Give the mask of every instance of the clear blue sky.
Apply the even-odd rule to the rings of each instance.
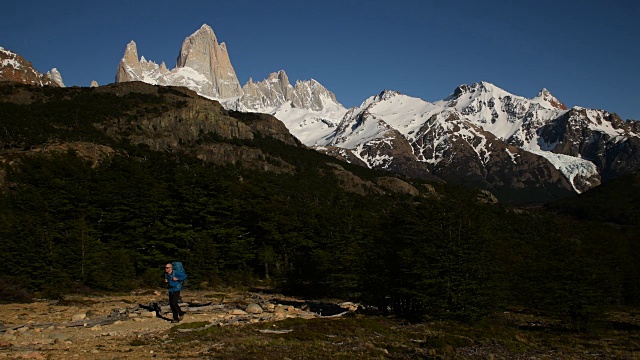
[[[83,1],[10,1],[3,1],[0,17],[0,46],[21,54],[43,73],[57,66],[67,85],[88,86],[93,78],[101,84],[113,83],[118,63],[129,40],[136,40],[140,55],[157,62],[165,61],[169,68],[173,67],[183,40],[205,23],[212,26],[220,42],[226,42],[231,60],[242,85],[251,77],[261,81],[271,72],[284,69],[292,80],[314,78],[336,94],[338,100],[348,107],[359,105],[364,99],[385,89],[392,89],[430,101],[446,98],[460,84],[487,81],[517,95],[532,97],[544,86],[568,106],[578,105],[616,112],[623,118],[640,119],[640,1],[593,0],[577,1],[465,1],[429,0],[308,1],[304,0],[164,1],[105,0]]]

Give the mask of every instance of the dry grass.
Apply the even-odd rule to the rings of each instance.
[[[300,319],[289,319],[275,323],[263,323],[240,327],[212,327],[206,330],[183,333],[172,332],[169,342],[165,344],[175,356],[190,356],[220,359],[404,359],[426,358],[447,359],[474,359],[497,358],[504,359],[527,358],[567,359],[584,358],[640,358],[640,332],[637,326],[638,318],[627,312],[625,326],[620,326],[620,321],[602,321],[589,333],[574,333],[556,323],[540,317],[532,321],[531,315],[507,313],[497,315],[474,324],[463,324],[452,321],[442,321],[417,324],[410,324],[394,319],[370,316],[360,316],[345,318],[304,320]],[[285,334],[265,334],[258,331],[263,329],[278,330],[293,330]]]

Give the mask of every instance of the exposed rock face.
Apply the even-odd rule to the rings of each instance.
[[[337,164],[327,163],[326,165],[330,167],[331,171],[338,181],[338,186],[344,190],[350,192],[361,195],[376,194],[382,194],[385,192],[370,181],[364,180]]]
[[[543,88],[533,100],[536,101],[542,102],[546,102],[550,107],[556,108],[562,110],[567,110],[567,107],[550,93],[546,88]]]
[[[185,39],[175,67],[188,67],[203,75],[212,84],[204,88],[202,93],[215,97],[222,98],[226,98],[239,96],[243,93],[234,70],[231,64],[225,43],[218,44],[218,41],[211,27],[205,24],[200,29],[190,36]]]
[[[271,73],[268,78],[260,82],[255,82],[251,79],[247,82],[243,88],[244,95],[238,101],[238,109],[265,112],[271,112],[279,106],[285,103],[290,102],[293,108],[305,109],[313,111],[321,111],[330,107],[341,106],[336,99],[335,95],[315,80],[301,81],[299,79],[293,87],[290,83],[288,77],[284,70],[281,70],[276,73]]]
[[[303,146],[295,137],[294,138],[283,123],[273,116],[271,115],[259,113],[246,113],[233,111],[229,111],[229,115],[241,121],[252,129],[252,131],[262,134],[264,136],[275,138],[287,144],[295,146]]]
[[[0,47],[0,81],[9,81],[42,86],[55,86],[57,87],[64,86],[60,73],[54,68],[48,74],[43,74],[34,69],[31,63],[25,60],[22,56]]]
[[[412,196],[416,196],[420,195],[420,191],[412,185],[400,179],[393,177],[382,177],[376,179],[376,184],[395,193],[407,194]]]
[[[277,73],[271,73],[268,78],[260,82],[255,82],[251,78],[243,87],[243,95],[239,102],[244,108],[258,111],[265,109],[272,109],[284,103],[299,98],[291,85],[285,72],[281,70]]]
[[[115,80],[118,84],[120,82],[135,81],[142,81],[142,68],[141,68],[137,52],[137,45],[133,40],[127,44],[124,55],[119,64],[118,67]]]
[[[153,86],[140,82],[128,82],[100,87],[97,91],[111,93],[122,96],[132,93],[139,93],[163,96],[163,101],[169,108],[159,114],[151,114],[138,118],[134,121],[124,121],[115,118],[113,123],[102,124],[101,129],[110,136],[118,138],[125,134],[129,142],[136,144],[145,144],[155,150],[163,151],[186,150],[193,149],[197,157],[205,161],[221,165],[236,164],[249,168],[278,173],[294,173],[296,168],[276,157],[265,153],[260,149],[226,143],[210,142],[202,142],[202,137],[208,134],[214,134],[224,139],[253,139],[256,134],[277,139],[291,145],[302,146],[288,131],[284,125],[272,116],[263,114],[228,112],[217,102],[200,97],[193,91],[183,88],[169,88]]]
[[[225,43],[219,44],[212,28],[205,24],[197,31],[185,39],[174,69],[168,70],[164,62],[159,65],[152,61],[147,61],[144,57],[138,58],[137,44],[133,40],[127,45],[124,55],[118,66],[115,82],[140,81],[160,85],[185,86],[203,95],[218,98],[225,98],[238,97],[242,95],[242,90],[230,61]]]
[[[480,190],[480,191],[477,197],[478,202],[485,204],[495,204],[499,202],[497,198],[490,192],[486,190]]]
[[[57,84],[61,87],[65,87],[62,77],[60,73],[57,69],[58,68],[51,68],[53,69],[46,73],[46,75],[50,78]]]
[[[159,87],[140,82],[125,82],[90,89],[75,87],[50,92],[38,87],[14,83],[0,83],[0,102],[10,102],[18,104],[44,104],[63,101],[82,101],[90,110],[94,100],[87,100],[85,95],[89,93],[104,105],[105,97],[110,104],[114,102],[113,95],[124,98],[123,102],[133,101],[133,106],[115,109],[109,116],[95,120],[90,116],[81,116],[83,122],[80,126],[89,126],[118,141],[123,140],[132,144],[143,144],[156,151],[180,152],[187,153],[207,162],[223,165],[233,164],[248,168],[279,173],[295,173],[297,168],[262,148],[238,144],[237,140],[251,140],[257,136],[274,138],[293,146],[302,146],[288,131],[284,125],[271,115],[233,112],[226,111],[217,101],[207,99],[184,87]],[[73,151],[80,157],[90,160],[97,166],[102,159],[119,154],[104,145],[85,143],[62,143],[53,134],[48,140],[45,135],[43,143],[26,147],[17,142],[11,151],[0,154],[0,163],[37,153],[55,153]],[[60,124],[50,123],[51,128],[58,128]],[[0,186],[3,181],[3,174],[0,170]],[[65,118],[70,116],[58,115]]]
[[[166,77],[170,74],[165,65],[164,62],[159,66],[155,63],[151,61],[147,61],[144,57],[138,58],[137,46],[135,42],[131,41],[127,46],[123,57],[118,66],[116,77],[116,82],[144,81],[151,84],[172,85]]]
[[[607,180],[640,169],[640,121],[624,121],[615,114],[611,114],[605,111],[574,107],[563,115],[543,126],[539,131],[541,141],[551,152],[589,160],[595,164],[603,180]]]

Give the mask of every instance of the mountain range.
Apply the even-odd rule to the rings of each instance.
[[[518,96],[487,82],[460,85],[445,99],[431,102],[389,90],[385,90],[366,99],[360,106],[347,109],[339,103],[334,94],[315,80],[298,80],[292,85],[284,69],[273,73],[261,81],[249,80],[243,87],[239,84],[225,44],[219,42],[211,27],[206,24],[184,40],[173,69],[138,56],[136,42],[130,41],[116,71],[116,82],[140,81],[151,84],[187,87],[202,96],[219,101],[228,111],[268,113],[282,121],[291,134],[307,146],[345,161],[367,167],[425,179],[437,177],[448,181],[487,189],[503,200],[538,201],[584,192],[606,181],[640,168],[640,122],[632,120],[624,121],[615,114],[602,110],[577,107],[568,108],[545,88],[532,98]],[[42,85],[62,84],[61,76],[54,69],[47,75],[25,76],[25,82]],[[4,59],[2,69],[17,62]],[[0,53],[6,58],[10,52],[4,50]],[[49,80],[37,82],[31,78]]]

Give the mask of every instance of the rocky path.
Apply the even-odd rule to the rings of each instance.
[[[105,296],[71,297],[61,301],[39,301],[28,304],[10,304],[0,305],[0,358],[61,359],[79,358],[104,359],[126,358],[130,359],[171,358],[170,354],[163,350],[162,340],[168,338],[168,332],[175,324],[170,323],[171,314],[166,302],[166,295],[147,291],[119,296],[109,295]],[[282,296],[243,292],[220,293],[201,291],[184,291],[182,297],[184,302],[180,305],[187,313],[181,324],[198,322],[197,327],[216,326],[240,326],[251,323],[276,321],[288,318],[314,318],[330,310],[338,314],[355,308],[350,304],[343,304],[344,309],[338,305],[324,304],[322,309],[316,304]],[[152,311],[154,303],[160,306],[159,313]]]

